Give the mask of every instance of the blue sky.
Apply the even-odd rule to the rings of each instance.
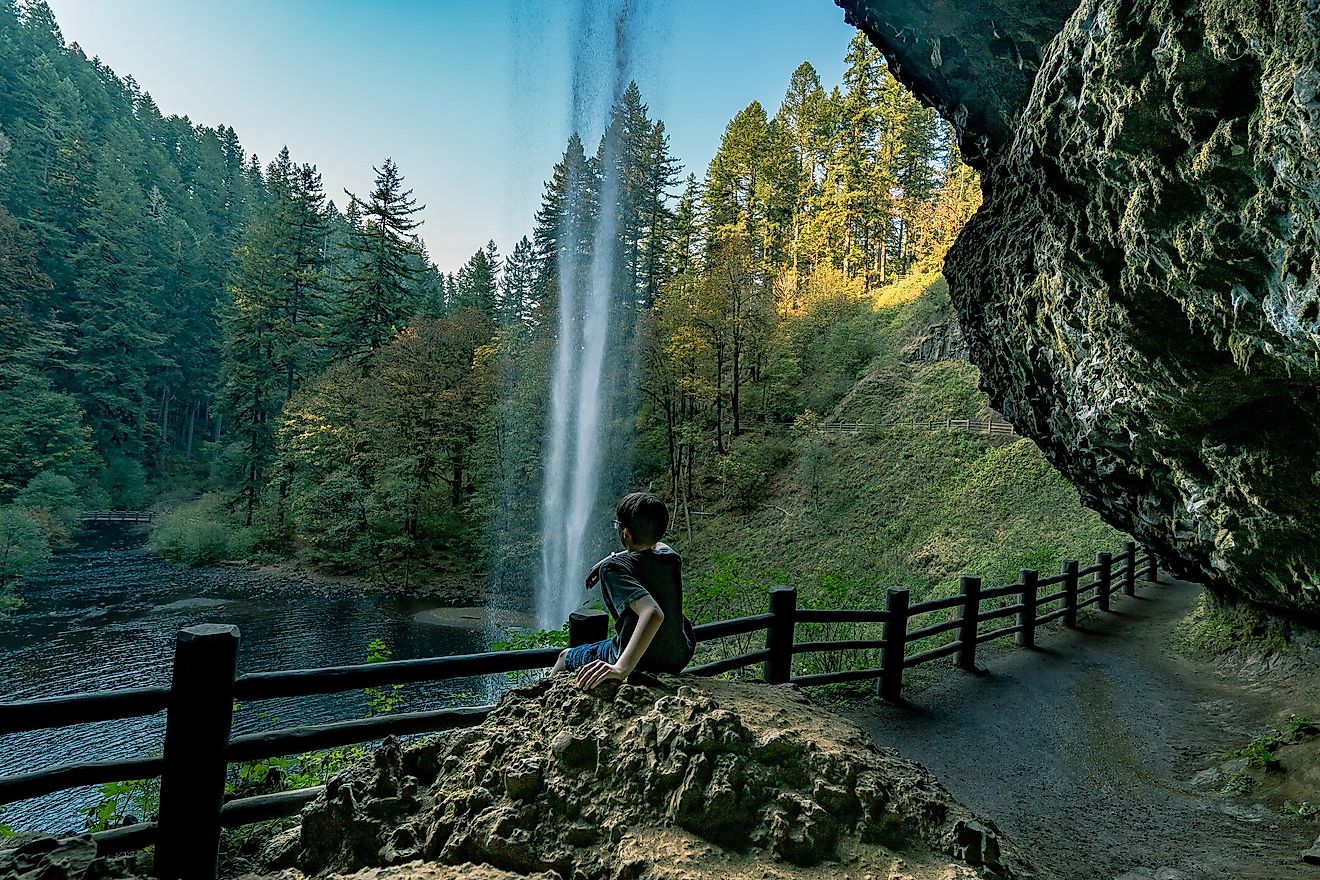
[[[247,149],[267,161],[286,143],[297,161],[317,164],[330,195],[342,208],[344,187],[363,195],[371,186],[371,167],[391,155],[426,208],[422,233],[435,262],[452,271],[490,237],[507,253],[516,239],[529,232],[542,187],[570,132],[573,59],[586,57],[588,72],[599,66],[610,47],[577,41],[583,9],[631,4],[637,17],[629,67],[655,117],[665,120],[674,153],[688,170],[703,173],[730,118],[753,99],[774,112],[798,63],[811,60],[828,88],[841,78],[844,51],[853,32],[831,0],[383,0],[226,0],[48,0],[66,37],[122,75],[132,74],[166,114],[184,114],[197,124],[232,124]],[[591,149],[599,136],[600,110],[588,108],[583,134]],[[612,38],[613,28],[596,29]]]

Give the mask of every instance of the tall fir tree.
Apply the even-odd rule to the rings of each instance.
[[[411,190],[403,189],[403,178],[392,159],[388,158],[375,171],[375,186],[366,201],[347,193],[361,214],[361,221],[348,245],[357,266],[343,279],[330,342],[331,348],[337,357],[361,364],[404,327],[415,310],[414,294],[420,275],[414,259],[419,247],[412,234],[422,223],[412,218],[425,207],[417,205]]]

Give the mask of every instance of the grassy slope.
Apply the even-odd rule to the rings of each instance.
[[[960,573],[981,573],[989,586],[1014,581],[1019,567],[1034,567],[1049,575],[1069,556],[1089,561],[1099,549],[1118,549],[1125,537],[1081,505],[1076,490],[1051,467],[1032,441],[904,427],[879,427],[856,433],[821,433],[797,438],[789,462],[772,480],[762,502],[752,509],[695,517],[690,539],[680,522],[674,540],[687,559],[690,605],[699,620],[764,605],[764,589],[772,583],[797,583],[804,603],[879,602],[885,587],[899,585],[912,589],[914,599],[956,592]],[[905,363],[901,348],[952,313],[945,281],[940,276],[926,276],[881,290],[874,311],[880,351],[855,387],[839,402],[830,420],[871,425],[898,420],[984,417],[990,413],[987,397],[977,389],[977,368],[960,361]]]

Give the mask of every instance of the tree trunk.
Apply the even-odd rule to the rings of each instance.
[[[716,389],[715,400],[717,412],[717,451],[722,455],[726,452],[723,437],[724,396],[723,383],[723,372],[724,356],[723,345],[718,345],[716,352]]]
[[[674,402],[672,395],[666,395],[664,406],[666,421],[666,435],[670,477],[670,497],[676,497],[678,492],[679,468],[676,448]]]
[[[187,432],[186,451],[186,463],[191,464],[193,449],[194,430],[198,412],[201,406],[200,402],[195,402],[190,410],[190,418]]]

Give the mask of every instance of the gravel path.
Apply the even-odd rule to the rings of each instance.
[[[1038,633],[1039,650],[1000,649],[977,657],[985,673],[971,676],[946,668],[914,674],[906,705],[859,704],[843,711],[882,744],[924,764],[965,804],[991,819],[1041,867],[1071,880],[1320,880],[1320,869],[1299,861],[1315,834],[1296,821],[1276,818],[1262,805],[1192,787],[1194,774],[1221,762],[1224,751],[1239,748],[1289,708],[1299,708],[1298,693],[1250,686],[1175,655],[1170,646],[1170,630],[1195,602],[1199,586],[1167,579],[1159,586],[1143,584],[1136,599],[1115,595],[1114,614],[1086,614],[1075,633],[1053,624]]]

